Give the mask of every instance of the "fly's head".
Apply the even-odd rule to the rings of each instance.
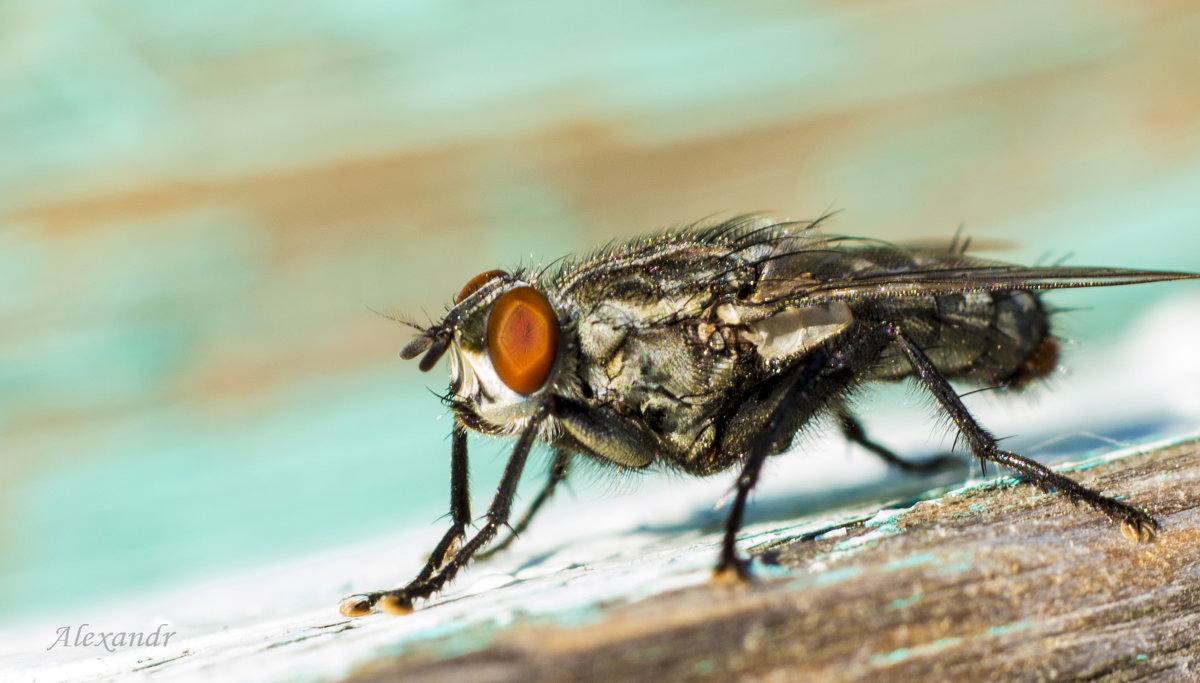
[[[511,432],[521,427],[538,408],[552,384],[560,353],[560,320],[546,295],[532,284],[504,271],[492,270],[481,274],[470,280],[457,295],[453,306],[442,321],[426,329],[401,351],[402,358],[411,359],[423,354],[419,367],[423,372],[432,369],[444,354],[450,352],[450,402],[469,424],[488,432]]]

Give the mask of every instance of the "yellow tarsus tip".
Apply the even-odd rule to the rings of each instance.
[[[747,582],[747,577],[736,567],[731,566],[722,568],[715,569],[712,576],[712,582],[721,586],[731,586],[743,584]]]
[[[339,607],[339,611],[343,616],[352,618],[365,616],[373,613],[374,609],[364,597],[360,596],[352,596],[343,600]]]
[[[385,595],[378,602],[379,607],[384,611],[397,616],[404,616],[410,614],[414,611],[411,602],[407,600],[401,600],[397,595]]]
[[[1155,530],[1148,524],[1133,522],[1126,522],[1121,525],[1121,533],[1130,541],[1143,543],[1152,541],[1155,537]]]

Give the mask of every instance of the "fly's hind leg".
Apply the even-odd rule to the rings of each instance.
[[[532,519],[540,509],[551,497],[557,486],[566,476],[571,456],[569,452],[562,450],[557,450],[550,467],[547,481],[522,518],[510,531],[504,539],[492,545],[488,550],[477,555],[476,559],[483,560],[493,556],[506,548],[527,529]]]
[[[995,437],[976,422],[950,384],[938,371],[930,359],[897,328],[888,326],[889,333],[905,355],[915,371],[917,379],[934,397],[951,418],[976,457],[1007,467],[1021,474],[1032,484],[1048,493],[1059,491],[1074,502],[1087,504],[1121,526],[1122,534],[1134,541],[1148,541],[1154,537],[1158,523],[1147,511],[1099,493],[1026,457],[999,449]]]
[[[889,449],[870,439],[866,434],[861,424],[845,405],[840,405],[836,412],[840,427],[847,440],[859,445],[879,457],[890,465],[910,474],[931,474],[958,469],[963,465],[962,460],[950,455],[941,455],[922,462],[913,462],[902,458]]]

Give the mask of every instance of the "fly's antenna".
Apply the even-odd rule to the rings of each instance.
[[[418,324],[395,314],[391,314],[380,311],[368,305],[367,309],[380,316],[420,332],[425,332],[430,328]]]

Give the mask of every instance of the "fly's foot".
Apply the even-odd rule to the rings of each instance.
[[[379,598],[379,594],[355,594],[347,597],[343,599],[339,606],[339,611],[343,616],[353,618],[366,616],[373,613],[375,609],[375,605]]]
[[[414,611],[411,598],[402,590],[391,591],[352,595],[344,599],[339,606],[339,612],[344,616],[353,618],[366,616],[375,612],[377,608],[393,615],[402,616],[410,614]]]
[[[1120,521],[1122,535],[1130,541],[1144,543],[1153,541],[1156,535],[1158,524],[1154,518],[1144,511],[1135,509],[1131,514]]]
[[[384,611],[397,616],[404,616],[410,614],[414,611],[411,599],[402,591],[393,591],[383,594],[378,601],[378,607]]]
[[[752,577],[749,569],[750,562],[736,557],[731,559],[722,559],[714,569],[712,579],[713,583],[723,586],[732,586],[747,583]]]

